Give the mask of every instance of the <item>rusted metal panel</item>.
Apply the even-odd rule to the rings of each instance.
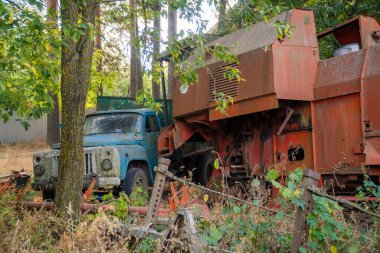
[[[365,165],[379,165],[380,163],[380,136],[378,136],[376,137],[368,138],[367,136],[365,146],[364,152],[365,154]],[[380,167],[376,170],[380,171]]]
[[[308,101],[312,100],[313,85],[318,63],[318,49],[317,45],[313,45],[313,47],[297,46],[292,47],[290,46],[279,46],[273,45],[273,61],[275,90],[278,97],[278,99],[287,99]]]
[[[228,47],[236,55],[241,55],[246,53],[257,49],[261,49],[270,45],[277,41],[277,34],[275,26],[272,24],[264,22],[260,22],[246,29],[242,29],[234,32],[225,36],[219,38],[215,40],[210,43],[206,44],[207,47],[211,47],[217,45],[222,45]],[[287,17],[289,17],[295,11],[290,11],[283,13],[276,17],[271,22],[278,20],[283,23],[286,22]],[[205,63],[208,65],[214,64],[221,61],[212,57]],[[195,55],[188,58],[191,61],[195,60]]]
[[[276,108],[278,108],[278,101],[276,96],[273,94],[266,96],[260,97],[253,99],[234,102],[234,104],[229,106],[224,114],[219,112],[215,110],[216,105],[217,104],[213,103],[213,107],[209,109],[209,116],[210,120],[218,120],[228,118],[232,116],[239,116],[257,112],[264,111]]]
[[[366,66],[364,76],[364,91],[363,89],[364,95],[365,117],[365,121],[369,121],[369,127],[364,131],[375,131],[380,130],[380,121],[379,106],[376,106],[379,104],[380,92],[380,61],[379,57],[380,53],[380,42],[378,46],[374,46],[368,49],[368,54]]]
[[[370,17],[362,16],[357,16],[343,23],[331,28],[325,30],[317,35],[319,39],[324,37],[330,34],[334,34],[337,39],[341,45],[344,45],[352,43],[359,43],[360,47],[364,49],[370,47],[368,46],[374,45],[375,42],[372,36],[372,32],[380,30],[380,26],[379,22],[375,19]]]
[[[314,161],[312,138],[311,106],[309,102],[291,102],[281,101],[282,110],[277,110],[276,117],[279,120],[275,122],[275,127],[273,133],[273,143],[274,163],[283,163],[283,167],[288,171],[291,171],[298,167],[313,169],[314,167],[313,161]],[[280,134],[277,134],[280,127],[285,119],[290,108],[292,113],[284,128],[282,130]]]
[[[330,34],[334,35],[341,45],[344,45],[352,43],[357,43],[361,44],[360,41],[360,31],[359,22],[360,16],[351,19],[347,21],[332,28],[327,29],[324,31],[318,34],[319,39],[324,37]]]
[[[336,57],[325,60],[319,62],[317,74],[315,82],[314,91],[314,99],[316,100],[323,99],[331,97],[360,92],[360,75],[362,67],[364,56],[364,51],[360,49],[360,51],[341,56]]]
[[[160,136],[159,134],[157,141],[158,145],[158,153],[160,157],[165,155],[169,153],[169,136],[172,131],[173,127],[174,126],[169,126],[161,130]]]
[[[371,17],[360,16],[359,23],[360,21],[360,26],[361,44],[362,48],[367,48],[373,45],[378,45],[379,41],[377,41],[373,38],[372,34],[376,31],[380,31],[380,26],[379,22],[375,19]]]
[[[293,113],[283,129],[282,133],[304,130],[312,130],[311,113],[311,104],[308,102],[299,102],[298,100],[296,104],[293,100],[290,104],[288,101],[280,101],[281,108],[283,108],[282,113],[279,112],[277,117],[281,121],[286,118],[286,113],[288,109],[292,109]],[[276,127],[275,132],[278,132],[280,122],[278,122]]]
[[[312,138],[312,133],[308,129],[303,131],[291,132],[275,137],[277,146],[275,151],[276,155],[276,163],[283,162],[285,167],[287,171],[292,171],[298,167],[305,168],[313,168],[313,161]],[[299,160],[297,160],[302,151],[304,158]],[[293,150],[290,153],[289,150]]]
[[[335,33],[335,32],[340,30],[345,29],[349,26],[355,25],[358,24],[358,19],[359,21],[360,16],[356,16],[358,17],[354,17],[342,23],[332,27],[328,28],[321,32],[317,34],[318,39],[320,39],[330,34]],[[356,30],[359,30],[359,28],[358,26]],[[352,28],[348,29],[351,30],[351,29]]]
[[[235,99],[236,102],[240,100],[244,100],[271,94],[275,92],[274,84],[273,59],[272,50],[266,51],[263,49],[258,49],[239,56],[240,65],[241,77],[246,81],[241,81],[238,85],[238,91],[239,95]]]
[[[174,148],[177,149],[180,147],[194,135],[196,129],[188,123],[184,122],[177,121],[176,123],[175,121],[175,126],[173,130],[173,136],[174,144]]]
[[[380,165],[380,115],[379,111],[380,85],[380,63],[379,59],[380,51],[380,43],[378,46],[374,46],[369,48],[367,53],[365,69],[363,71],[362,99],[363,99],[362,103],[363,123],[364,127],[363,128],[365,140],[364,141],[364,152],[366,156],[365,165]]]
[[[356,146],[361,144],[363,140],[362,137],[360,111],[360,94],[353,94],[315,102],[314,105],[314,125],[316,162],[316,170],[323,173],[332,173],[334,169],[341,170],[347,170],[351,167],[360,167],[364,160],[364,154],[355,154],[354,150]]]
[[[286,15],[286,22],[292,26],[291,32],[292,36],[288,39],[280,41],[275,41],[274,43],[275,45],[292,46],[297,46],[318,47],[318,43],[316,33],[315,23],[313,11],[309,10],[296,9],[285,13]]]
[[[207,110],[209,105],[209,75],[207,69],[203,68],[198,70],[199,85],[192,85],[188,87],[188,90],[185,95],[180,92],[180,84],[177,78],[175,85],[173,89],[173,117],[175,118],[182,117],[186,115],[193,114],[203,110]]]

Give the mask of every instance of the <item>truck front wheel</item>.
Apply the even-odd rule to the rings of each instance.
[[[204,186],[207,186],[213,172],[214,167],[213,164],[215,159],[214,159],[212,155],[205,155],[200,157],[196,164],[196,168],[193,173],[193,179],[195,183],[198,183]]]
[[[136,168],[131,168],[128,170],[125,178],[122,185],[123,190],[128,196],[135,190],[139,187],[141,187],[143,191],[148,191],[148,178],[145,172],[142,168],[134,167]]]

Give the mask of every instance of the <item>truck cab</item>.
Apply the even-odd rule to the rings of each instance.
[[[87,189],[93,180],[96,179],[96,190],[101,191],[108,191],[117,188],[122,189],[125,193],[130,194],[137,187],[141,187],[146,190],[153,181],[153,168],[158,164],[157,139],[162,127],[160,117],[156,112],[150,109],[142,108],[144,109],[134,109],[102,111],[95,112],[87,115],[84,124],[84,138],[83,142],[84,150],[84,165],[83,190]],[[34,174],[34,181],[32,185],[34,189],[43,191],[43,195],[44,199],[53,199],[57,179],[59,170],[58,166],[60,150],[60,144],[55,144],[52,151],[34,154],[33,158]]]

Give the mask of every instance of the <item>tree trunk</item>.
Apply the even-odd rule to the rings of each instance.
[[[129,92],[130,97],[135,98],[138,90],[141,90],[143,86],[142,82],[141,61],[140,50],[138,39],[139,34],[138,31],[138,25],[136,11],[136,0],[129,0],[130,8],[130,53],[131,51],[130,60],[130,94]]]
[[[160,15],[161,9],[160,0],[156,0],[153,5],[154,17],[153,32],[154,30],[153,43],[153,50],[152,55],[153,53],[152,62],[152,68],[159,63],[160,45],[161,31],[160,33],[161,25]],[[152,80],[152,94],[154,99],[160,98],[160,84],[159,82],[155,82],[155,80]]]
[[[68,217],[78,222],[80,211],[80,203],[82,192],[84,164],[83,135],[83,122],[85,114],[85,104],[90,80],[91,66],[94,44],[90,30],[82,28],[85,33],[79,37],[79,40],[75,40],[71,37],[66,37],[62,31],[62,40],[66,42],[61,51],[61,68],[62,72],[61,79],[62,118],[61,151],[60,150],[58,181],[56,189],[56,213],[62,217]],[[96,0],[88,0],[85,5],[79,5],[75,0],[61,0],[61,14],[62,30],[75,26],[78,22],[79,18],[89,24],[95,25],[95,12],[97,5]]]
[[[96,29],[95,42],[95,50],[102,52],[102,46],[101,29],[101,25],[100,21],[101,15],[101,11],[100,4],[99,4],[96,10],[95,31]],[[97,67],[97,71],[100,73],[102,73],[103,67],[102,55],[101,54]],[[103,96],[103,86],[101,82],[100,84],[98,94],[98,95]]]
[[[171,7],[171,1],[169,0],[168,3],[168,39],[170,44],[170,41],[176,38],[177,28],[177,13],[175,9],[174,10],[172,5]],[[168,64],[168,98],[172,99],[172,92],[174,84],[174,64],[170,62]]]
[[[58,126],[59,122],[59,109],[58,98],[57,93],[54,93],[50,91],[49,90],[49,94],[52,98],[54,107],[52,112],[49,113],[47,117],[47,131],[46,140],[47,144],[51,145],[55,143],[58,143],[60,139],[60,134]],[[49,24],[54,27],[58,26],[57,15],[56,17],[58,7],[57,0],[47,0],[48,20]],[[51,55],[52,59],[53,58],[57,57],[55,55]]]
[[[225,26],[226,10],[226,0],[220,0],[220,3],[218,15],[218,34],[220,34]]]

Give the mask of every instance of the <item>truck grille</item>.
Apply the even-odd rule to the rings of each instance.
[[[86,152],[84,156],[84,175],[97,173],[96,172],[96,167],[95,152]],[[59,158],[59,154],[53,156],[52,167],[52,175],[53,177],[57,177],[58,175],[58,168]]]
[[[226,71],[226,67],[238,68],[240,66],[235,62],[218,66],[211,69],[210,70],[210,75],[209,92],[210,102],[215,101],[217,97],[217,93],[223,93],[226,95],[233,97],[238,95],[238,82],[237,78],[233,78],[232,80],[228,80],[230,79],[224,77],[224,72]]]
[[[95,154],[93,153],[86,153],[85,156],[85,174],[92,174],[96,172],[96,167]]]

